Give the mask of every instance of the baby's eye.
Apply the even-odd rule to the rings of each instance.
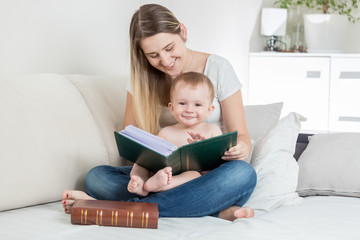
[[[196,107],[200,107],[203,106],[199,103],[196,103],[195,105]]]
[[[185,105],[185,102],[179,102],[179,105]]]

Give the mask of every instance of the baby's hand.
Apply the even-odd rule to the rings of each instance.
[[[191,143],[200,141],[206,139],[206,138],[198,133],[194,133],[190,131],[187,131],[187,133],[192,137],[187,139],[188,143]]]

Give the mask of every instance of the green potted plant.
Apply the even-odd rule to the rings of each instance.
[[[354,23],[360,20],[358,9],[360,4],[360,0],[275,0],[274,5],[278,7],[290,9],[293,7],[302,7],[304,14],[303,18],[304,24],[304,33],[308,52],[342,52],[346,43],[349,24]]]
[[[314,9],[320,11],[325,14],[332,14],[336,13],[340,15],[346,15],[349,21],[354,23],[360,19],[360,17],[354,15],[354,10],[359,8],[360,0],[276,0],[274,3],[275,6],[288,9],[293,6],[304,6],[310,9]]]

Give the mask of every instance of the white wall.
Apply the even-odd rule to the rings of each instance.
[[[153,2],[162,4],[174,12],[178,19],[186,25],[188,30],[188,47],[192,49],[221,55],[225,57],[231,62],[243,84],[247,85],[247,76],[248,66],[247,62],[251,38],[261,5],[262,0],[181,0],[160,0],[156,1],[136,0],[0,0],[0,74],[17,74],[47,72],[115,75],[120,74],[129,74],[129,53],[128,28],[132,14],[140,5]]]
[[[0,0],[0,74],[7,73],[15,73],[19,74],[45,72],[69,73],[104,74],[118,74],[128,70],[127,61],[128,46],[127,41],[127,31],[133,8],[127,6],[134,5],[132,1],[102,0]]]
[[[272,7],[274,0],[181,0],[159,0],[155,1],[141,0],[0,0],[0,74],[19,74],[44,72],[112,75],[129,74],[129,53],[128,28],[131,16],[140,5],[153,2],[163,4],[172,10],[175,14],[188,28],[188,46],[192,49],[221,55],[227,58],[232,64],[246,90],[248,74],[248,51],[261,51],[264,45],[264,37],[260,36],[259,15],[261,7]],[[360,52],[360,22],[353,29],[353,36],[349,39],[348,52]],[[243,91],[245,101],[247,93]]]

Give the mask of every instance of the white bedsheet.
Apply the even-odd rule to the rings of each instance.
[[[149,229],[122,228],[114,227],[84,226],[70,224],[70,216],[63,213],[60,202],[53,203],[15,210],[0,213],[0,240],[35,239],[117,239],[144,239],[153,240],[164,239],[168,240],[173,239],[255,239],[261,240],[266,239],[286,240],[293,239],[324,239],[328,240],[335,239],[360,240],[360,198],[340,197],[309,197],[304,199],[304,203],[299,206],[284,206],[267,213],[256,216],[250,219],[242,219],[231,222],[211,217],[195,218],[159,218],[159,229],[155,230]]]

